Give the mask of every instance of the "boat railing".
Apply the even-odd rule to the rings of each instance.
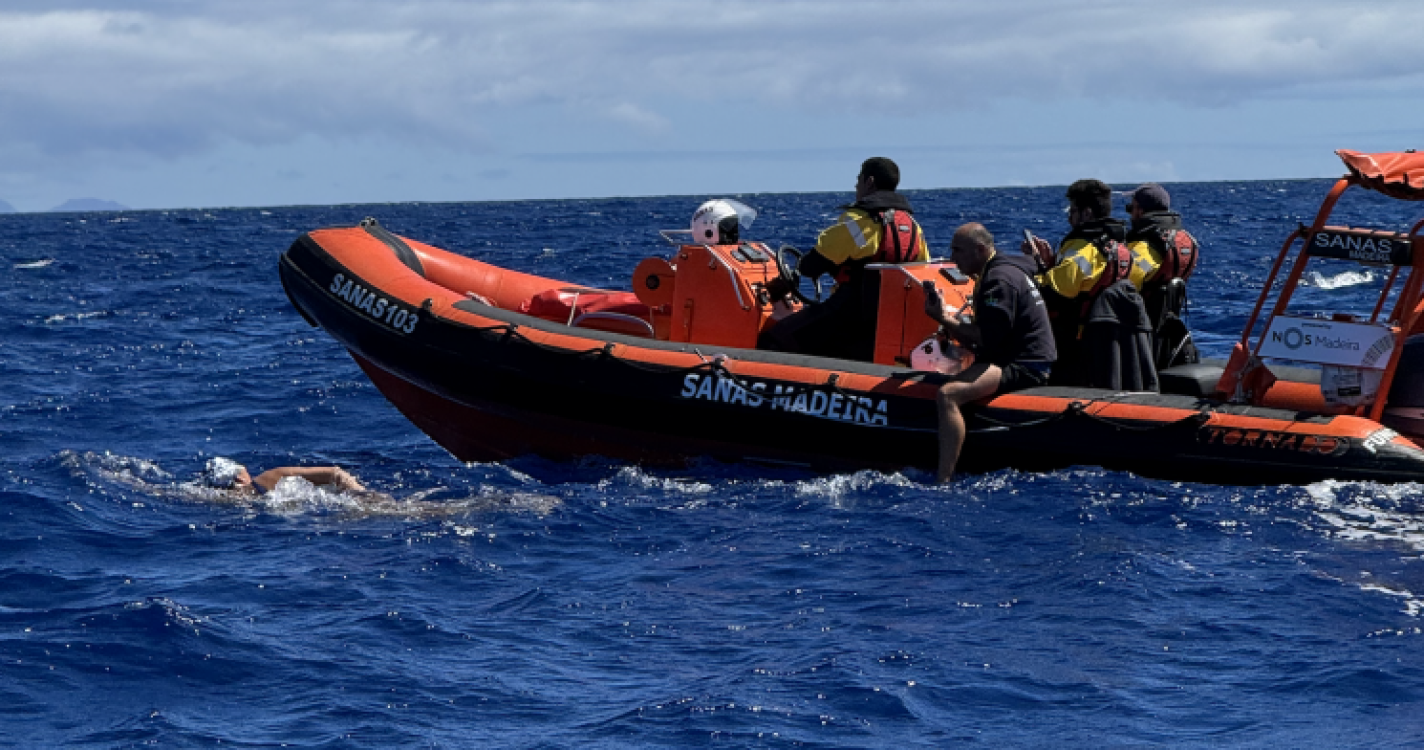
[[[1326,225],[1341,196],[1352,186],[1377,189],[1369,180],[1350,173],[1335,182],[1310,226],[1300,225],[1286,238],[1267,276],[1218,388],[1229,396],[1260,403],[1269,384],[1255,394],[1242,387],[1248,373],[1261,365],[1262,358],[1286,359],[1323,365],[1381,370],[1376,397],[1352,409],[1355,414],[1380,420],[1408,337],[1424,331],[1424,227],[1424,219],[1414,224],[1408,233]],[[1389,271],[1367,321],[1354,316],[1337,314],[1322,319],[1288,315],[1289,304],[1311,259],[1324,258],[1355,262],[1365,266],[1389,266]],[[1299,325],[1311,326],[1332,335],[1351,338],[1360,356],[1352,358],[1336,351],[1315,355],[1302,351]],[[1299,241],[1298,250],[1259,333],[1256,329],[1283,269]],[[1388,318],[1380,320],[1386,304],[1397,288],[1399,292]]]

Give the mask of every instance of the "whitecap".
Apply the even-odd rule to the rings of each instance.
[[[1374,282],[1374,274],[1370,271],[1361,272],[1351,271],[1346,271],[1336,275],[1327,277],[1318,271],[1312,271],[1301,281],[1301,285],[1314,287],[1324,290],[1331,290]]]
[[[51,325],[71,321],[77,321],[91,318],[107,316],[109,311],[94,311],[92,312],[80,313],[58,314],[47,317],[43,322],[47,325]]]
[[[596,486],[600,490],[606,490],[618,486],[623,486],[681,494],[701,495],[712,491],[713,487],[710,483],[683,479],[653,476],[637,466],[623,466],[613,477],[599,481]]]
[[[1418,483],[1384,484],[1326,480],[1308,485],[1304,488],[1315,517],[1324,523],[1322,531],[1334,538],[1351,541],[1390,542],[1424,553],[1424,516],[1419,513],[1424,497]]]
[[[51,258],[44,259],[28,262],[14,264],[12,268],[19,269],[38,269],[50,266],[56,261]]]
[[[75,471],[91,472],[106,480],[129,484],[137,482],[164,481],[173,477],[155,463],[144,459],[120,455],[106,451],[102,453],[88,451],[81,453],[66,449],[58,455],[61,464]]]
[[[907,488],[921,486],[901,473],[887,474],[871,470],[863,470],[852,474],[840,474],[799,481],[795,483],[795,491],[798,496],[824,498],[830,501],[834,507],[842,507],[847,496],[868,492],[881,487]]]

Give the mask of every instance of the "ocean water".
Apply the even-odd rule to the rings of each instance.
[[[662,251],[654,230],[683,227],[702,197],[12,215],[0,219],[0,747],[946,747],[1419,747],[1424,741],[1424,503],[1420,486],[1337,482],[1258,488],[1160,482],[1086,466],[1044,475],[1004,471],[935,486],[924,473],[819,476],[703,461],[679,470],[652,470],[596,459],[564,464],[531,457],[493,464],[459,464],[402,419],[334,342],[291,310],[276,279],[277,256],[303,231],[376,217],[390,230],[519,270],[622,289],[638,259]],[[1228,351],[1286,234],[1312,218],[1329,180],[1170,185],[1176,204],[1205,246],[1189,319],[1208,355]],[[941,253],[958,222],[980,219],[1006,240],[1025,227],[1052,238],[1064,231],[1061,187],[911,192],[928,237]],[[259,470],[283,464],[341,464],[386,497],[355,497],[290,482],[259,498],[232,497],[196,482],[204,461],[220,454]],[[750,235],[807,247],[846,194],[744,195],[762,213]],[[1307,308],[1367,312],[1384,275],[1322,264],[1298,297]],[[1404,230],[1420,217],[1416,206],[1360,196],[1343,204],[1339,220]]]

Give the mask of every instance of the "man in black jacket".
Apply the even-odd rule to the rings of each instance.
[[[942,483],[951,479],[967,433],[960,406],[998,394],[1046,384],[1057,354],[1046,308],[1032,276],[1037,266],[1028,256],[997,254],[991,234],[982,224],[970,223],[957,228],[951,243],[951,260],[977,282],[972,301],[974,322],[966,322],[962,316],[953,316],[932,282],[926,282],[926,312],[951,336],[972,348],[977,362],[940,387],[938,394],[940,455],[937,476]]]

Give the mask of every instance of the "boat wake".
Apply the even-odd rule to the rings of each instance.
[[[1414,483],[1388,485],[1366,482],[1326,480],[1304,487],[1313,515],[1325,524],[1321,530],[1329,537],[1343,541],[1393,544],[1413,552],[1424,552],[1424,486]],[[1424,595],[1417,594],[1399,582],[1390,582],[1378,578],[1368,571],[1361,571],[1355,583],[1361,590],[1399,598],[1403,612],[1412,617],[1424,616]]]
[[[1308,485],[1304,488],[1313,506],[1314,515],[1327,524],[1332,537],[1346,540],[1391,541],[1413,550],[1424,553],[1424,486],[1414,483],[1388,485],[1365,482],[1327,480]]]

